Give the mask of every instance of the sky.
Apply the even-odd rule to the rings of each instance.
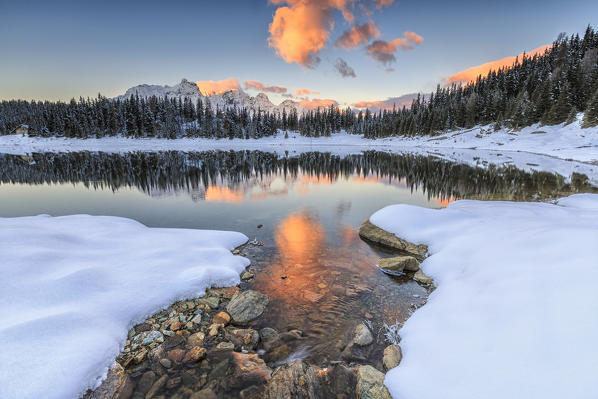
[[[235,84],[253,95],[263,91],[276,103],[288,98],[303,99],[335,99],[340,105],[370,104],[412,93],[433,91],[437,85],[460,79],[465,80],[495,63],[480,69],[480,65],[503,59],[510,63],[516,55],[534,50],[541,51],[562,32],[581,34],[598,12],[598,2],[594,0],[558,1],[505,1],[309,0],[131,1],[0,1],[0,99],[55,100],[95,96],[99,93],[111,97],[124,93],[127,88],[140,84],[174,85],[183,79],[206,82],[203,87],[225,88]]]

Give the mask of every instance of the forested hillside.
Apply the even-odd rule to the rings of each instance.
[[[307,112],[303,114],[272,113],[235,108],[213,109],[208,102],[200,99],[195,103],[187,98],[141,98],[135,95],[122,99],[95,98],[69,102],[3,101],[0,105],[0,134],[9,134],[22,124],[28,125],[30,135],[75,137],[80,138],[122,135],[136,137],[152,137],[175,138],[182,137],[257,138],[275,134],[279,129],[297,131],[306,136],[326,136],[341,130],[374,138],[395,135],[433,135],[443,131],[492,124],[499,127],[519,128],[537,123],[551,125],[573,121],[579,112],[584,112],[584,126],[598,126],[598,32],[589,26],[582,37],[561,35],[542,56],[524,57],[510,67],[495,71],[466,85],[438,86],[436,92],[413,101],[411,107],[384,111],[376,113],[331,107]]]

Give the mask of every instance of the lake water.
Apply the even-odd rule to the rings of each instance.
[[[357,323],[368,319],[376,335],[376,341],[367,354],[368,362],[379,363],[384,346],[383,323],[403,322],[414,309],[422,305],[428,294],[427,289],[404,277],[392,277],[384,274],[375,266],[381,256],[388,256],[360,240],[357,232],[359,225],[378,209],[390,204],[403,203],[438,209],[459,198],[522,200],[540,200],[582,191],[596,192],[580,175],[569,185],[564,177],[540,172],[528,173],[512,168],[474,168],[432,158],[371,152],[343,157],[317,152],[290,156],[252,151],[197,153],[176,152],[113,154],[92,153],[36,154],[29,156],[0,155],[0,218],[40,214],[63,215],[80,213],[129,217],[150,226],[240,231],[265,245],[247,245],[243,251],[251,259],[256,278],[242,284],[269,294],[271,301],[263,317],[253,324],[257,328],[267,326],[283,331],[301,329],[306,338],[293,348],[293,354],[321,364],[340,359],[344,341]]]

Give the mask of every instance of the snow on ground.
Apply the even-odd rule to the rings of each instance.
[[[82,215],[59,217],[41,216],[0,219],[0,293],[0,398],[76,398],[103,378],[124,344],[129,328],[149,315],[181,299],[202,295],[208,286],[229,286],[239,282],[239,273],[250,263],[246,258],[231,255],[230,250],[248,240],[243,234],[233,232],[156,228],[149,228],[131,219]]]
[[[404,357],[401,364],[387,373],[385,382],[394,398],[501,398],[597,398],[596,370],[598,366],[598,294],[595,284],[598,279],[598,256],[595,251],[598,240],[598,195],[581,194],[562,199],[555,203],[533,203],[458,201],[439,211],[406,205],[393,205],[376,212],[369,220],[380,227],[412,242],[429,244],[430,256],[421,265],[424,272],[433,277],[437,286],[426,305],[415,312],[400,331]]]
[[[189,138],[172,140],[162,139],[137,139],[121,137],[107,137],[100,139],[35,138],[12,135],[0,137],[0,153],[23,155],[34,152],[61,152],[84,151],[123,153],[135,151],[155,151],[258,150],[283,154],[295,154],[312,151],[330,152],[336,155],[348,155],[370,150],[409,154],[430,155],[472,166],[511,165],[526,171],[546,171],[560,174],[567,178],[574,172],[586,174],[593,184],[598,184],[598,128],[581,129],[579,121],[566,126],[531,126],[515,132],[504,129],[495,132],[490,126],[448,132],[440,136],[411,138],[395,137],[374,140],[344,133],[335,134],[330,137],[311,138],[301,136],[297,133],[290,133],[286,140],[282,131],[276,136],[247,140],[209,139]]]

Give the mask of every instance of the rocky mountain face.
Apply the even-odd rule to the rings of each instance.
[[[223,109],[232,107],[243,108],[256,112],[259,110],[271,113],[282,113],[284,109],[288,115],[295,109],[299,115],[307,110],[303,105],[298,102],[291,100],[286,100],[278,105],[273,104],[265,93],[260,93],[256,96],[252,96],[240,89],[236,90],[231,90],[216,94],[206,96],[202,94],[196,84],[183,78],[180,83],[173,86],[167,86],[142,84],[128,89],[123,95],[116,97],[118,99],[128,98],[136,94],[143,98],[148,98],[152,96],[173,98],[188,98],[195,103],[199,98],[204,102],[208,101],[213,109]]]

